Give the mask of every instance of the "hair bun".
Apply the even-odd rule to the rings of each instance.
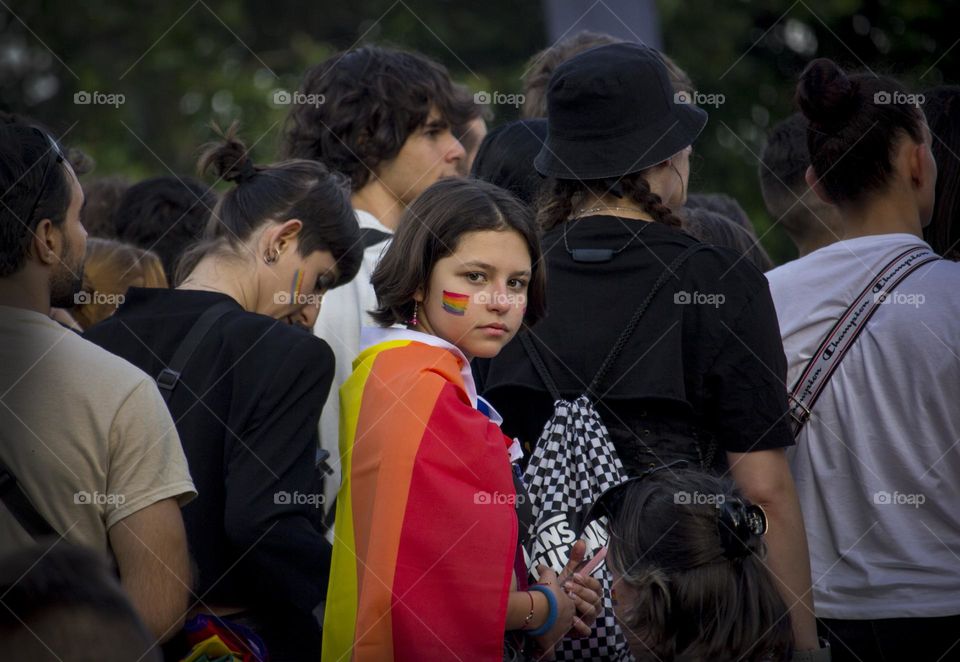
[[[809,63],[801,75],[796,92],[796,100],[802,112],[814,126],[830,131],[835,131],[847,124],[857,110],[857,86],[835,62],[826,58],[818,58]]]
[[[222,137],[222,141],[206,145],[198,162],[198,171],[201,175],[208,171],[212,172],[215,176],[223,180],[240,184],[256,175],[257,171],[255,166],[248,154],[246,146],[237,136],[238,123],[234,122],[225,133],[214,124],[214,130]]]

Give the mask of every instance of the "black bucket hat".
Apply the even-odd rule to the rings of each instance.
[[[690,96],[676,97],[667,70],[659,54],[654,50],[638,44],[621,43],[592,48],[561,64],[551,78],[547,92],[548,134],[546,142],[534,161],[535,168],[542,176],[563,179],[594,179],[617,178],[648,168],[669,158],[691,144],[703,129],[707,120],[707,112],[688,102]]]

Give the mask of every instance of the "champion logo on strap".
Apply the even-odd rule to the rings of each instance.
[[[840,318],[820,344],[789,394],[790,412],[794,425],[794,437],[798,436],[803,427],[810,417],[814,404],[845,355],[863,330],[871,317],[889,296],[893,289],[915,270],[924,264],[940,259],[931,249],[925,246],[914,246],[895,257],[870,282]]]

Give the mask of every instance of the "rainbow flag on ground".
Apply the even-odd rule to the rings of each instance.
[[[499,662],[502,658],[506,608],[517,544],[517,521],[512,499],[499,496],[516,494],[506,449],[509,442],[496,425],[474,408],[475,394],[464,359],[433,336],[385,328],[377,332],[382,340],[366,349],[354,361],[354,372],[341,389],[340,446],[343,478],[337,501],[334,548],[323,632],[324,661],[459,660]],[[411,340],[420,335],[426,342]]]

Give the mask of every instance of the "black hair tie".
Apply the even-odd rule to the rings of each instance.
[[[749,544],[752,538],[764,535],[767,530],[767,517],[760,506],[745,504],[741,499],[732,498],[719,505],[718,529],[724,556],[729,559],[738,559],[747,556],[750,552]]]

